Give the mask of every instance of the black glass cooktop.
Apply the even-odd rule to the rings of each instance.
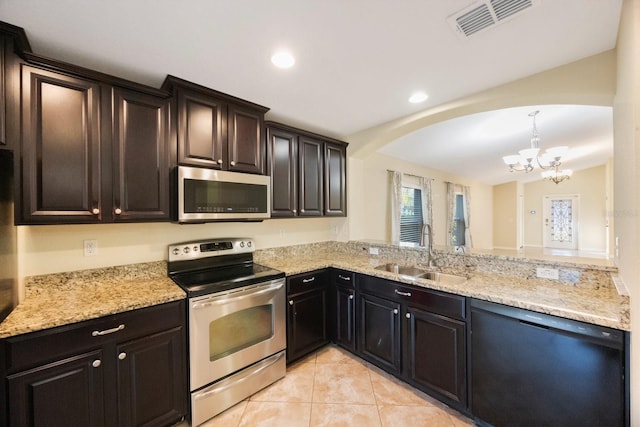
[[[225,291],[236,288],[255,284],[285,277],[285,273],[254,263],[247,263],[245,264],[212,268],[193,271],[186,271],[170,274],[169,277],[183,289],[187,292],[188,296],[192,297]]]

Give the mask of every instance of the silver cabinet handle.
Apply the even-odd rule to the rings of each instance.
[[[349,295],[349,300],[353,300],[354,299],[354,295]]]
[[[393,312],[394,314],[398,314],[398,309],[394,309]]]
[[[405,317],[408,319],[411,319],[411,314],[410,313],[406,313]]]
[[[402,296],[411,297],[411,293],[409,292],[405,292],[399,291],[396,289],[394,290],[396,294]]]
[[[236,164],[236,162],[235,161],[231,161],[230,164],[231,166],[235,166]]]
[[[315,277],[315,276],[308,279],[303,279],[302,281],[303,283],[307,283],[315,281]]]
[[[120,331],[125,329],[125,325],[124,324],[120,324],[120,325],[114,328],[109,329],[101,331],[94,331],[92,332],[92,336],[101,336],[106,335]]]
[[[351,279],[352,278],[347,276],[338,275],[339,278],[346,281],[350,281]]]
[[[93,361],[92,364],[93,367],[96,368],[101,366],[101,360],[97,359]]]
[[[120,360],[124,360],[127,356],[128,355],[124,352],[120,352],[122,353],[119,353],[118,358]]]
[[[116,215],[120,215],[122,212],[123,211],[119,208],[116,208],[114,211],[114,212]]]
[[[294,305],[294,301],[293,300],[289,300],[289,305],[292,305],[290,306]]]
[[[92,211],[93,214],[96,215],[100,213],[100,210],[97,208],[93,208]]]
[[[222,164],[223,162],[222,158],[221,160],[220,158],[217,162],[218,164]]]

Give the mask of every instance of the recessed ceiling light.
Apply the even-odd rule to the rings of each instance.
[[[409,99],[409,102],[415,104],[423,102],[427,99],[428,99],[428,95],[426,93],[422,92],[414,92]]]
[[[279,68],[286,69],[292,67],[295,63],[295,59],[291,53],[287,51],[278,51],[271,56],[271,61],[275,66]]]

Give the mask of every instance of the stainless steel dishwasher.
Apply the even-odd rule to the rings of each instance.
[[[509,426],[608,426],[628,426],[628,384],[625,378],[626,352],[626,334],[622,331],[473,299],[470,304],[471,394],[472,411],[478,425]]]

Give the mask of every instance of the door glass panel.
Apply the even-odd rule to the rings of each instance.
[[[572,200],[552,200],[551,203],[550,222],[551,230],[551,240],[559,242],[568,242],[572,241],[573,228],[572,227]]]
[[[211,362],[221,358],[263,341],[270,339],[274,335],[273,328],[273,305],[262,305],[235,312],[223,317],[216,319],[209,324],[209,339],[210,343],[209,350]]]

